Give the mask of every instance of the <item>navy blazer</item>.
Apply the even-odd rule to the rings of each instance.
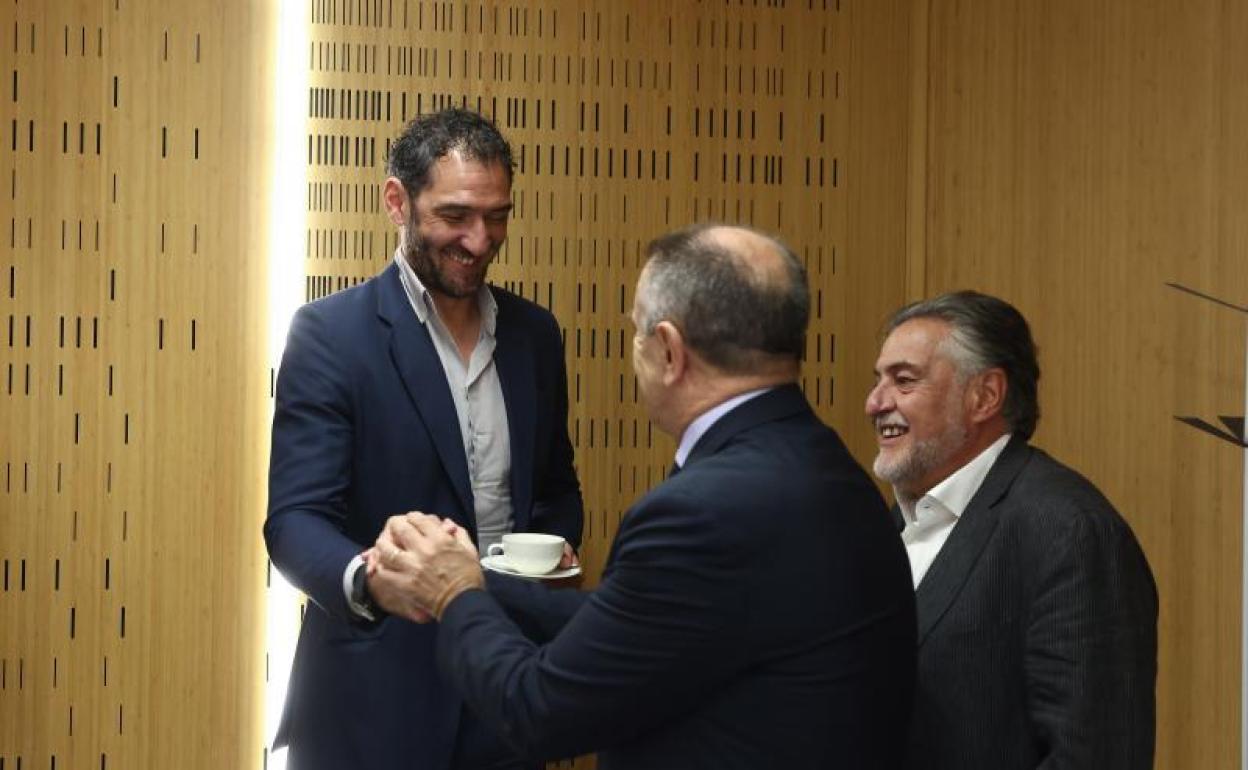
[[[282,574],[309,597],[276,746],[289,743],[300,768],[440,768],[448,765],[461,709],[460,697],[437,676],[433,663],[434,629],[389,616],[374,624],[361,623],[348,609],[341,580],[349,560],[374,543],[387,517],[414,509],[450,517],[475,534],[475,516],[463,442],[451,393],[430,335],[410,306],[394,264],[380,275],[360,285],[302,307],[294,317],[277,384],[265,538],[272,561]],[[558,533],[575,545],[581,540],[582,503],[567,431],[567,388],[561,334],[550,313],[499,288],[491,287],[498,306],[495,359],[508,415],[512,464],[510,477],[515,529]]]
[[[1020,770],[1078,768],[1105,770],[1149,770],[1153,767],[1158,598],[1150,568],[1128,525],[1090,482],[1019,438],[1012,438],[994,464],[917,589],[919,642],[916,698],[906,766],[915,770]]]
[[[901,761],[899,733],[911,701],[915,632],[914,601],[907,559],[878,492],[832,430],[818,421],[797,386],[787,385],[759,396],[725,414],[699,441],[682,470],[639,500],[623,518],[600,585],[594,592],[556,591],[491,574],[487,591],[468,591],[451,603],[440,624],[437,660],[474,710],[527,756],[552,760],[597,750],[603,769],[894,768]]]

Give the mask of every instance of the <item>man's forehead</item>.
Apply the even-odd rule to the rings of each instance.
[[[465,156],[457,150],[452,150],[434,162],[429,171],[428,182],[424,192],[436,192],[443,195],[467,192],[473,190],[510,196],[510,182],[505,168],[500,162],[485,162]]]
[[[935,358],[941,356],[941,343],[948,337],[950,330],[948,323],[939,319],[926,318],[910,319],[891,331],[882,346],[877,365],[880,370],[904,365],[925,366]]]

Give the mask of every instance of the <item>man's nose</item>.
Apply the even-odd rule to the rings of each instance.
[[[875,416],[889,409],[891,400],[888,394],[888,390],[883,383],[877,383],[872,388],[867,395],[865,403],[865,410],[867,415],[871,416]]]
[[[482,256],[488,252],[492,245],[489,230],[483,219],[477,217],[469,226],[468,231],[461,241],[463,247],[475,256]]]

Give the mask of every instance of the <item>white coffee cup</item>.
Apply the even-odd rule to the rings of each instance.
[[[502,536],[502,542],[491,544],[487,549],[488,556],[500,556],[506,567],[523,574],[538,575],[550,572],[556,568],[562,556],[565,540],[560,536],[542,533],[510,533]]]

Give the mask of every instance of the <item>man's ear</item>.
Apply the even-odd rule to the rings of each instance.
[[[670,385],[680,380],[684,375],[689,363],[689,351],[679,328],[669,321],[661,321],[655,327],[654,333],[665,355],[663,378],[664,384]]]
[[[396,177],[391,176],[387,178],[383,184],[382,195],[382,200],[388,216],[392,223],[400,227],[405,225],[409,218],[405,210],[409,197],[401,181]]]
[[[1008,387],[1008,380],[1003,369],[993,367],[976,375],[968,391],[968,415],[972,422],[980,423],[987,422],[1003,412]]]

